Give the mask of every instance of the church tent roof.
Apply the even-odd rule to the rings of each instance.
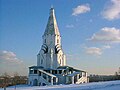
[[[45,30],[44,35],[49,34],[54,35],[52,34],[56,35],[60,35],[57,23],[54,11],[54,8],[51,8],[50,10],[50,14],[47,25]]]

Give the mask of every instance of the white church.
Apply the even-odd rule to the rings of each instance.
[[[55,15],[54,10],[52,7],[50,10],[50,13],[47,25],[43,36],[42,37],[43,41],[43,45],[41,46],[41,50],[39,52],[37,56],[37,66],[33,66],[29,67],[29,82],[28,80],[29,85],[36,86],[52,85],[67,84],[78,84],[85,83],[89,82],[89,80],[87,76],[87,72],[80,70],[72,68],[74,67],[66,66],[66,57],[62,49],[61,42],[61,38],[59,30],[57,24]]]

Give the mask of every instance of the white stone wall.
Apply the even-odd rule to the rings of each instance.
[[[29,80],[28,84],[33,86],[34,85],[34,81],[35,79],[39,80],[39,76],[36,74],[31,74],[30,76],[29,74],[29,78],[28,82]],[[38,83],[37,84],[38,86]]]
[[[50,10],[50,14],[46,28],[43,37],[42,35],[43,43],[43,44],[40,51],[37,56],[37,65],[39,66],[43,66],[45,68],[51,68],[55,69],[60,66],[66,65],[66,58],[62,50],[61,43],[61,38],[57,24],[55,16],[54,10],[52,7]],[[43,59],[43,63],[41,63],[42,61]],[[56,52],[57,50],[57,54]]]
[[[53,35],[47,34],[49,35],[43,35],[43,46],[45,43],[46,47],[47,45],[48,51],[49,52],[45,53],[44,52],[42,49],[41,47],[41,49],[37,56],[37,65],[39,66],[43,66],[45,68],[51,68],[56,69],[57,67],[66,65],[66,58],[62,50],[61,46],[61,39],[60,35]],[[59,49],[61,49],[56,55],[55,49],[55,46],[58,45],[59,45]]]

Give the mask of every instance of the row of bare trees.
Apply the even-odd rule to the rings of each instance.
[[[27,76],[21,76],[17,73],[13,73],[15,74],[12,76],[11,76],[6,73],[4,73],[4,74],[0,76],[0,87],[3,87],[1,88],[14,85],[23,84],[27,84]]]

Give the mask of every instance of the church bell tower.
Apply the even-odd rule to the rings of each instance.
[[[54,8],[51,8],[50,11],[48,22],[43,36],[42,37],[43,41],[43,45],[41,46],[41,50],[39,52],[37,56],[37,66],[41,66],[45,68],[46,69],[57,69],[57,67],[61,66],[65,66],[66,64],[66,58],[64,53],[63,52],[61,45],[61,38],[58,27],[54,11]]]

